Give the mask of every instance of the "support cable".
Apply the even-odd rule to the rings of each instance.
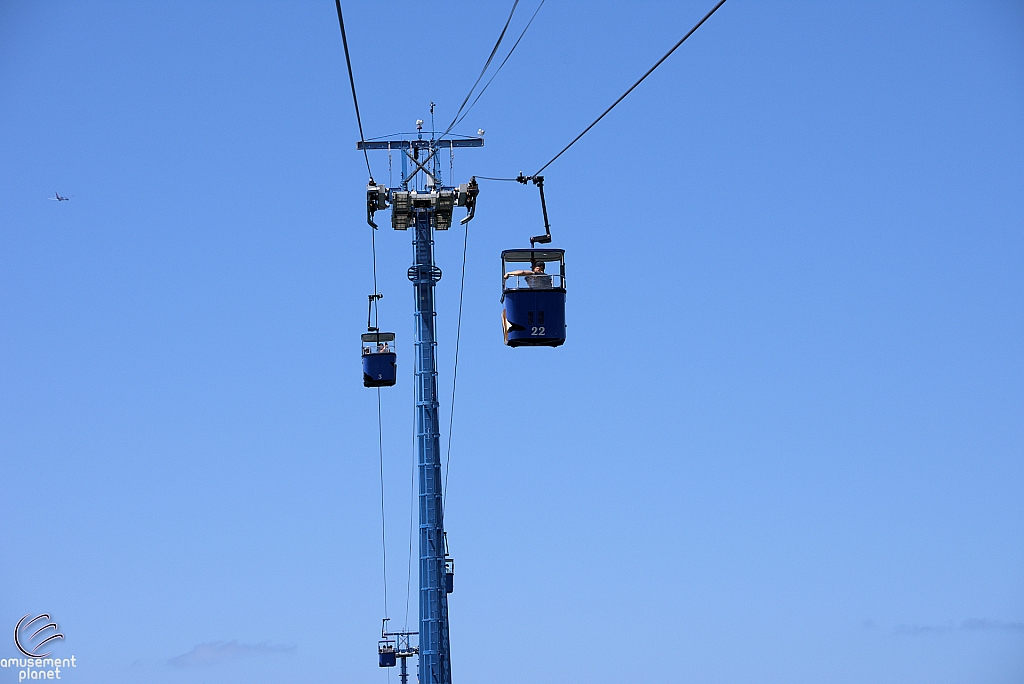
[[[405,610],[405,617],[403,631],[408,631],[410,610],[412,565],[413,553],[413,543],[415,514],[417,509],[416,502],[416,473],[417,469],[416,446],[416,392],[415,383],[411,383],[413,401],[411,441],[410,485],[409,527],[408,540],[407,588]]]
[[[383,446],[382,411],[380,391],[378,386],[377,394],[379,471],[381,502],[382,571],[384,611],[385,619],[389,618],[387,590],[386,524]],[[353,100],[361,142],[365,140],[362,126],[348,45],[340,0],[336,0],[336,5]],[[373,285],[373,294],[372,301],[374,309],[374,320],[375,328],[379,326],[377,304],[378,294],[376,264],[375,231],[371,229],[371,242]],[[373,178],[368,159],[367,152],[364,147],[364,158],[371,183]]]
[[[482,70],[453,118],[452,122],[441,136],[443,138],[454,127],[459,116],[469,100],[480,81],[483,77],[497,52],[515,12],[519,0],[514,0],[512,8],[504,26]],[[340,0],[336,0],[339,4]]]
[[[443,133],[438,137],[442,138],[447,135],[457,123],[461,120],[460,116],[467,103],[472,96],[477,86],[489,67],[502,42],[517,7],[519,0],[514,0],[512,8],[504,26],[481,72],[454,116],[452,121]],[[437,154],[437,148],[434,148],[422,163],[421,167],[425,167],[428,162]],[[517,40],[516,45],[520,42]],[[507,62],[508,55],[505,59]],[[485,85],[484,90],[488,87]],[[530,21],[532,24],[532,16]],[[512,54],[510,50],[509,56]],[[340,0],[335,1],[340,3]],[[516,48],[513,45],[513,50]],[[503,60],[502,65],[505,65]],[[488,81],[488,86],[491,81]],[[537,15],[535,11],[534,16]],[[519,39],[521,40],[522,34]],[[525,28],[523,33],[525,34]],[[474,100],[474,106],[476,101]],[[466,113],[468,114],[468,109]]]
[[[458,316],[453,378],[451,406],[449,417],[449,425],[444,480],[442,490],[442,504],[441,509],[443,518],[445,508],[448,479],[455,404],[457,385],[457,377],[461,331],[461,321],[463,309],[464,292],[468,244],[468,231],[469,227],[467,222],[465,229],[463,257]]]
[[[380,477],[381,505],[382,555],[384,610],[385,619],[389,617],[388,609],[387,588],[386,532],[384,471],[382,429],[382,414],[380,388],[379,386],[377,392],[378,426],[378,442]],[[377,284],[375,238],[375,230],[371,228],[372,271],[373,277],[374,295],[378,295]],[[372,300],[374,308],[374,328],[379,330],[379,315],[377,309],[377,303],[380,297],[374,296]]]
[[[465,112],[453,123],[452,127],[459,124],[469,113],[511,56],[529,28],[537,14],[543,6],[546,0],[542,0],[527,23],[525,27],[516,41],[492,76],[481,90]]]
[[[659,66],[709,18],[727,1],[721,0],[660,59],[610,106],[556,155],[533,174],[534,177],[541,173],[589,131],[642,82]]]
[[[365,142],[359,109],[350,56],[340,0],[336,0],[336,5],[346,61],[357,122],[360,134],[360,142]],[[371,181],[373,180],[372,172],[369,164],[367,151],[364,146],[364,157],[368,173]]]
[[[383,458],[382,435],[382,415],[381,406],[380,389],[378,386],[377,391],[378,425],[379,447],[380,479],[381,499],[381,518],[383,566],[384,608],[384,613],[386,620],[389,616],[388,611],[387,586],[386,538],[385,511],[384,469]]]

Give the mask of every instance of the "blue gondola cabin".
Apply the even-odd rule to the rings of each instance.
[[[397,659],[396,652],[393,641],[385,639],[380,641],[378,646],[379,654],[379,667],[395,667]]]
[[[394,345],[395,333],[370,332],[361,335],[362,347],[362,365],[364,387],[377,387],[392,386],[396,384],[397,374],[397,358]]]
[[[504,306],[502,316],[505,344],[511,347],[526,346],[561,346],[565,340],[565,303],[566,293],[565,282],[564,249],[534,249],[505,250],[501,253],[503,279],[502,302]]]

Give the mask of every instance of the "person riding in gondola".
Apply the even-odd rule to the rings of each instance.
[[[394,344],[395,337],[394,333],[386,332],[382,333],[374,329],[361,335],[362,351],[362,364],[364,387],[386,387],[396,385],[397,359]]]
[[[545,273],[545,265],[543,261],[534,263],[531,270],[519,270],[508,272],[503,276],[506,280],[511,276],[525,276],[527,287],[531,289],[552,289],[552,276]]]
[[[371,347],[363,347],[362,351],[363,355],[374,353],[389,353],[391,350],[387,342],[382,342],[377,344],[376,352],[373,351]]]

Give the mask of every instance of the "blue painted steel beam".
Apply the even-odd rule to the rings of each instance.
[[[444,149],[453,148],[483,147],[484,143],[483,138],[461,138],[463,139],[415,140],[371,141],[357,141],[357,150],[389,150],[419,149],[440,148]]]
[[[419,684],[451,684],[447,594],[445,590],[445,545],[443,521],[439,409],[437,387],[434,287],[441,275],[433,260],[432,209],[416,209],[413,235],[414,265],[408,272],[414,286],[415,310],[416,443],[419,483],[419,573],[420,577]]]

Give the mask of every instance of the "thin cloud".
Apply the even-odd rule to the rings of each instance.
[[[282,653],[289,653],[295,650],[295,646],[276,645],[265,642],[257,644],[244,644],[233,640],[229,642],[218,641],[199,644],[187,653],[171,658],[168,662],[171,666],[182,668],[205,666],[226,662],[249,656]]]
[[[915,635],[957,632],[998,631],[1024,633],[1024,622],[1009,622],[994,620],[971,618],[963,621],[958,626],[952,623],[942,626],[916,625],[898,625],[895,629],[895,634]]]
[[[994,630],[1024,633],[1024,623],[1020,622],[1007,622],[982,619],[967,619],[961,624],[960,629],[965,631],[984,630]]]

